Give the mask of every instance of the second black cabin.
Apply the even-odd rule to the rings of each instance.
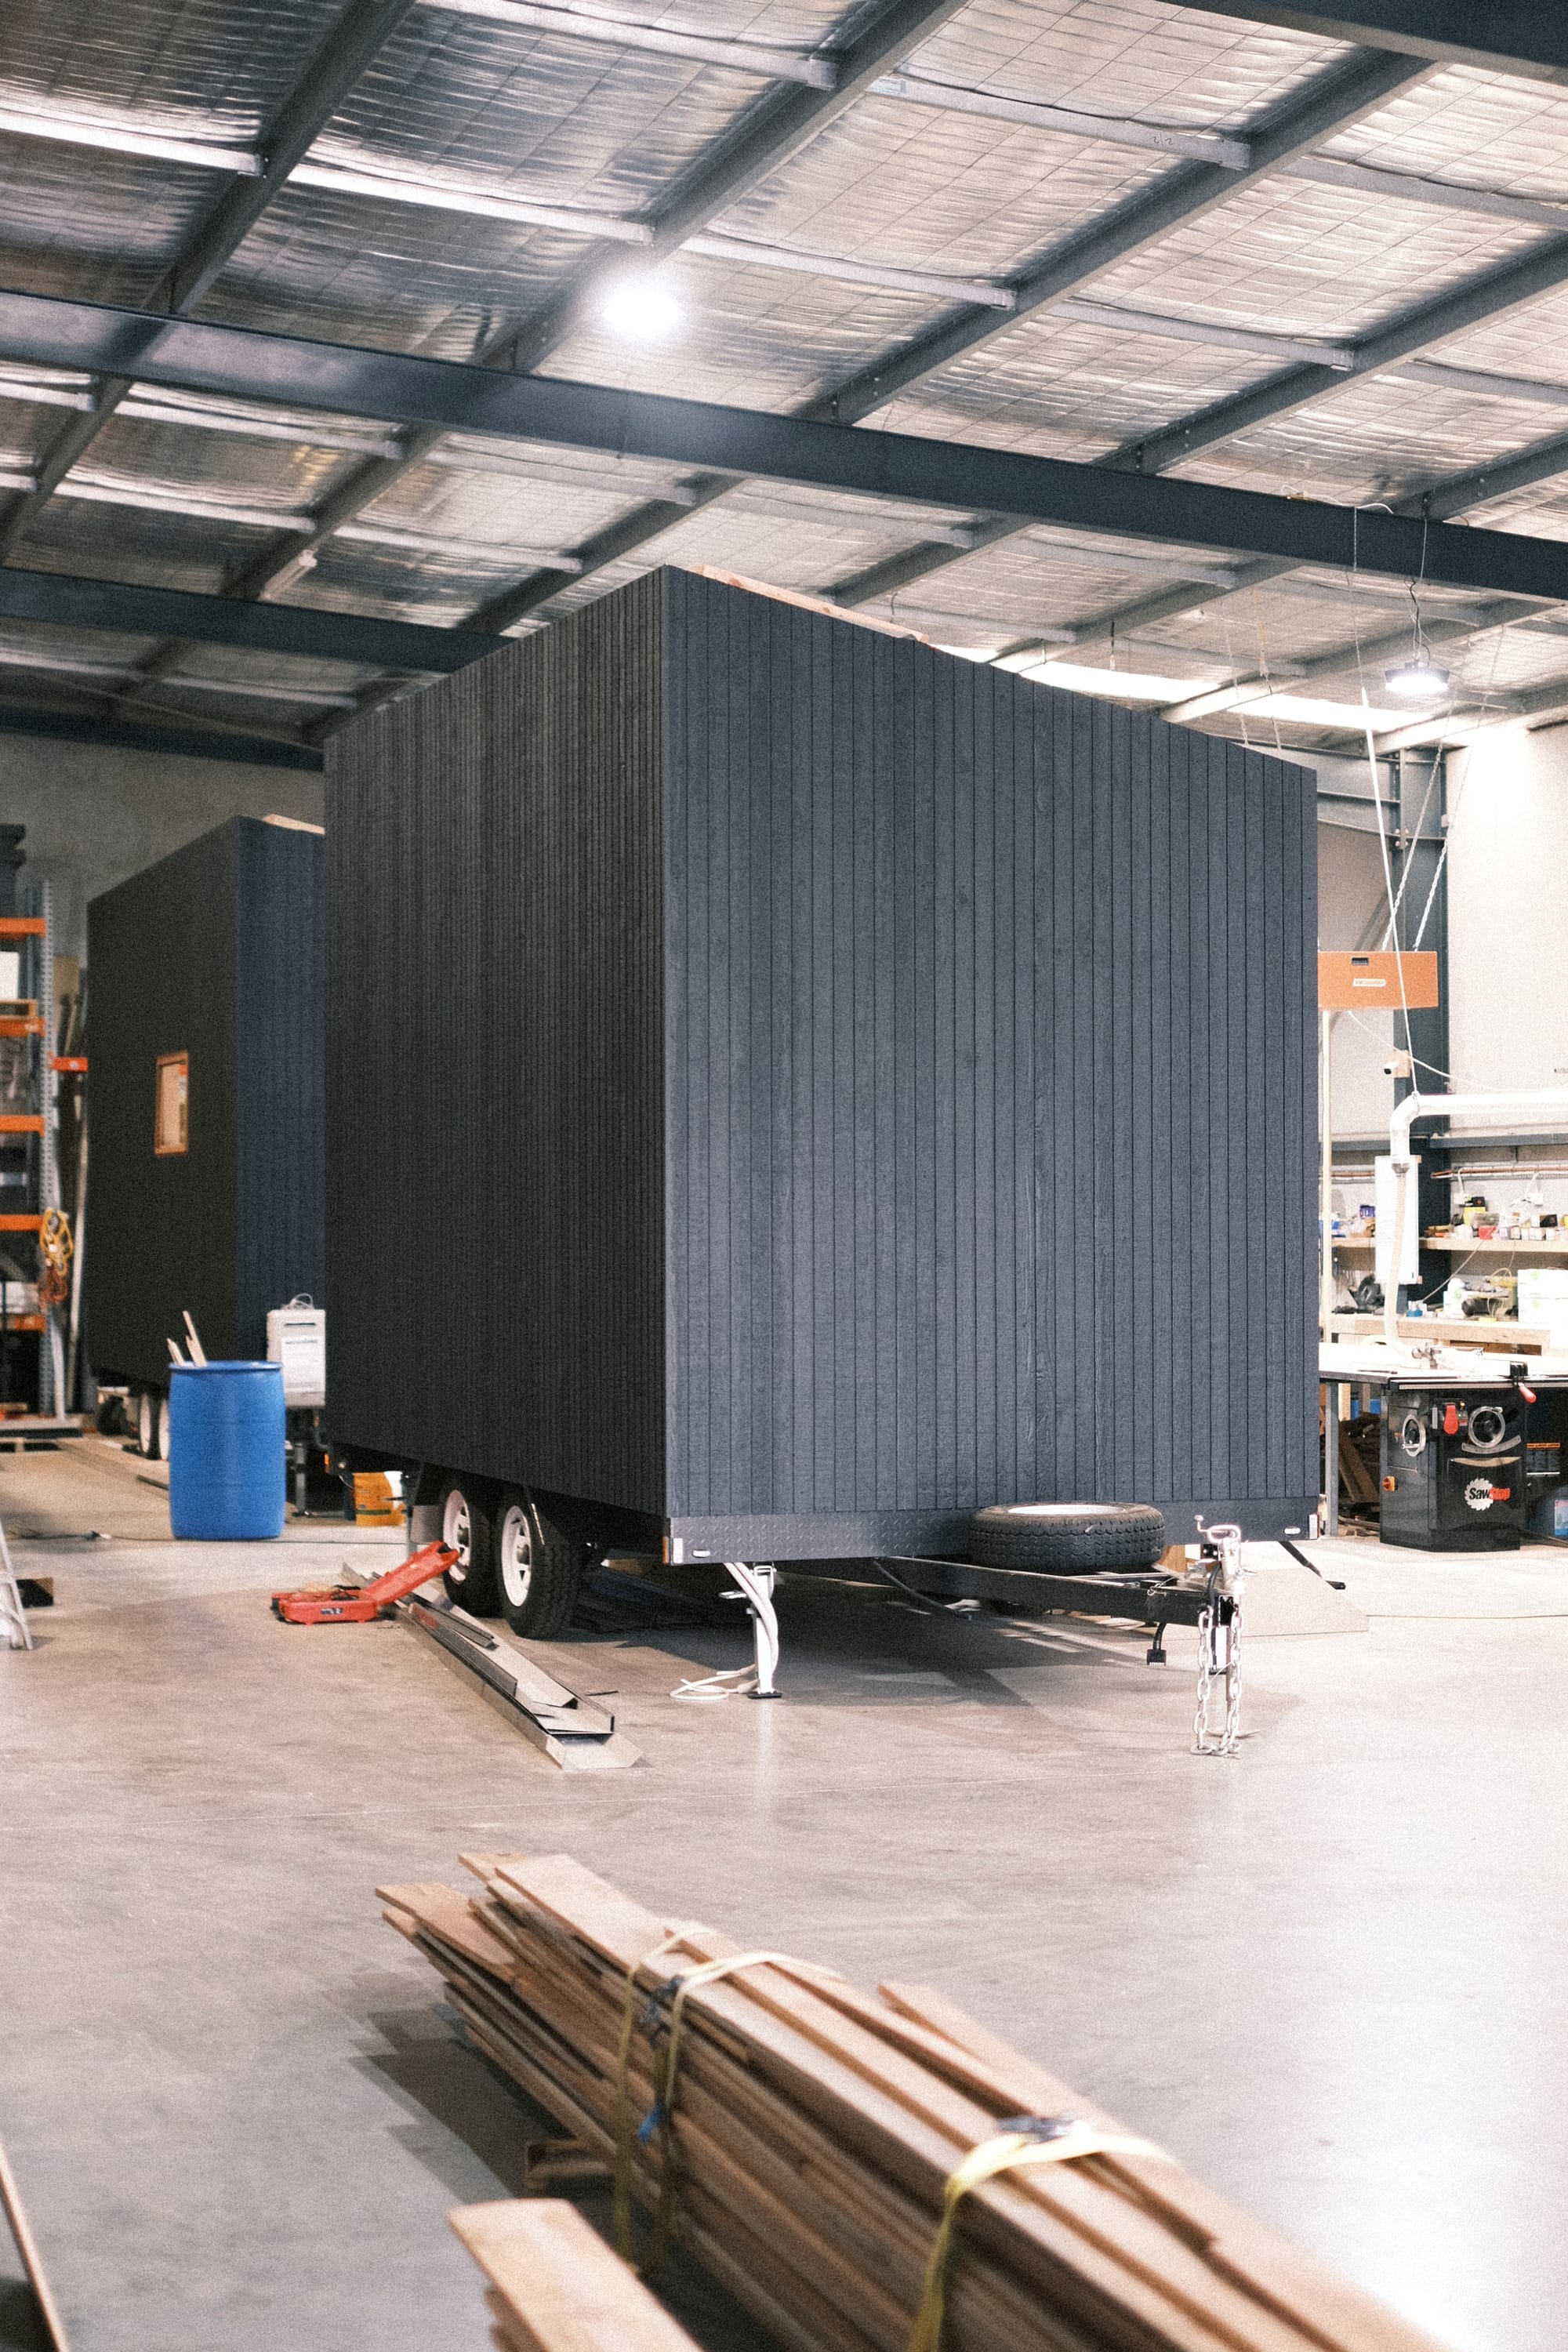
[[[160,1391],[168,1384],[168,1338],[183,1339],[182,1311],[189,1309],[209,1358],[264,1358],[267,1312],[303,1292],[323,1304],[324,845],[319,833],[268,821],[237,817],[94,899],[89,908],[90,1181],[84,1285],[88,1356],[100,1380]]]

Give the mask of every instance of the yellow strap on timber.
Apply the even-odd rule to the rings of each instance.
[[[675,2217],[675,2153],[670,2130],[685,2005],[689,1991],[747,1968],[767,1964],[791,1964],[784,1954],[753,1950],[691,1966],[673,1978],[668,2035],[662,2065],[655,2075],[655,2104],[636,2135],[631,2128],[628,2076],[637,2001],[636,1973],[641,1960],[630,1970],[618,2068],[615,2226],[616,2250],[646,2277],[658,2269],[670,2242]],[[635,2263],[632,2242],[631,2200],[634,2139],[658,2137],[662,2160],[659,2191],[649,2247],[640,2263]],[[681,1938],[679,1930],[646,1957],[649,1960]]]
[[[944,2188],[942,2215],[930,2255],[921,2298],[906,2352],[941,2352],[948,2274],[954,2251],[954,2231],[959,2207],[967,2193],[1000,2174],[1022,2168],[1076,2161],[1098,2155],[1126,2155],[1173,2163],[1174,2159],[1154,2143],[1068,2117],[1042,2118],[1017,2118],[1018,2128],[1005,2129],[973,2148],[950,2175]]]
[[[683,1939],[686,1930],[677,1927],[632,1963],[626,1972],[626,1987],[617,2058],[613,2218],[614,2242],[622,2258],[635,2266],[632,2228],[632,2170],[635,2135],[632,2123],[629,2079],[629,2065],[637,2003],[637,1972],[643,1965],[670,1951]]]

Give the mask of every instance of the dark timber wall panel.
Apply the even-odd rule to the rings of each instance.
[[[83,1287],[88,1357],[99,1372],[162,1386],[167,1378],[167,1336],[180,1332],[182,1310],[188,1307],[214,1354],[231,1344],[235,1318],[235,839],[232,826],[210,834],[91,901],[88,909],[89,1213]],[[188,1153],[161,1157],[153,1154],[155,1070],[160,1055],[189,1053]]]
[[[663,1508],[662,1254],[659,915],[660,583],[654,576],[369,719],[334,740],[329,782],[331,909],[329,1226],[333,1314],[329,1354],[330,1418],[338,1441],[657,1512]]]
[[[1315,804],[1310,778],[1294,765],[688,575],[672,574],[668,944],[670,1516],[680,1520],[963,1515],[985,1499],[1120,1496],[1182,1504],[1308,1498],[1315,1488],[1309,1171],[1316,1122],[1309,1065]]]
[[[786,1558],[957,1544],[977,1503],[1032,1496],[1120,1496],[1239,1511],[1257,1530],[1300,1521],[1315,1492],[1311,1048],[1315,874],[1313,778],[1299,767],[713,581],[670,572],[642,582],[338,737],[333,754],[332,1426],[342,1441],[651,1513],[693,1554]]]
[[[259,1357],[265,1350],[265,1312],[301,1289],[323,1298],[322,1106],[324,909],[320,836],[237,818],[94,899],[89,908],[90,1193],[84,1286],[89,1359],[100,1371],[160,1387],[167,1381],[167,1336],[180,1337],[188,1307],[210,1356]],[[162,1157],[153,1152],[154,1071],[159,1055],[184,1050],[189,1055],[189,1152]]]
[[[265,1354],[267,1312],[301,1291],[325,1306],[324,1164],[325,1140],[325,862],[321,836],[265,824],[242,823],[237,828],[236,910],[237,1187],[236,1328],[243,1356]]]

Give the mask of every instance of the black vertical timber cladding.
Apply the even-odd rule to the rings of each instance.
[[[236,838],[236,1333],[242,1356],[265,1355],[267,1311],[302,1293],[331,1310],[325,1289],[324,1179],[325,1131],[325,858],[321,836],[288,827],[241,820]]]
[[[647,578],[336,738],[331,762],[331,1422],[343,1442],[649,1513],[696,1554],[805,1558],[959,1544],[969,1510],[994,1498],[1120,1496],[1237,1512],[1258,1533],[1300,1520],[1316,1488],[1310,1201],[1314,792],[1302,769],[717,582],[671,571]]]
[[[701,1549],[741,1539],[801,1555],[958,1537],[968,1510],[993,1498],[1124,1496],[1190,1507],[1236,1505],[1258,1529],[1300,1520],[1315,1490],[1310,1172],[1316,1135],[1310,1052],[1315,798],[1310,775],[1291,764],[689,574],[669,573],[667,692],[668,1516]]]
[[[659,910],[660,582],[654,576],[360,723],[333,740],[328,785],[330,933],[328,1102],[329,1422],[339,1443],[658,1514],[664,1501]]]
[[[168,1376],[167,1338],[183,1336],[182,1311],[189,1309],[210,1357],[263,1356],[266,1311],[302,1289],[322,1298],[323,845],[319,836],[241,817],[229,822],[93,900],[89,909],[90,1185],[83,1292],[89,1359],[100,1374],[161,1387]],[[161,1157],[153,1152],[155,1067],[160,1055],[189,1055],[188,1152]]]

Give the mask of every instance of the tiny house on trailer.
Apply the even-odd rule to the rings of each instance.
[[[266,1357],[269,1314],[302,1295],[324,1304],[324,854],[321,834],[289,820],[235,818],[91,901],[89,908],[90,1218],[85,1279],[88,1356],[101,1383],[126,1387],[132,1424],[144,1454],[165,1453],[170,1339],[187,1346],[183,1316],[188,1309],[209,1360]],[[302,1444],[320,1397],[284,1363],[294,1436]]]
[[[609,1549],[689,1561],[785,1562],[961,1551],[977,1507],[1024,1498],[1138,1498],[1187,1533],[1198,1510],[1261,1536],[1305,1527],[1317,1497],[1313,1281],[1315,778],[1300,767],[713,578],[664,569],[342,730],[329,750],[328,1244],[334,1313],[327,1423],[350,1460],[405,1468],[423,1524],[459,1547],[463,1597],[535,1633],[563,1625],[583,1563]]]

